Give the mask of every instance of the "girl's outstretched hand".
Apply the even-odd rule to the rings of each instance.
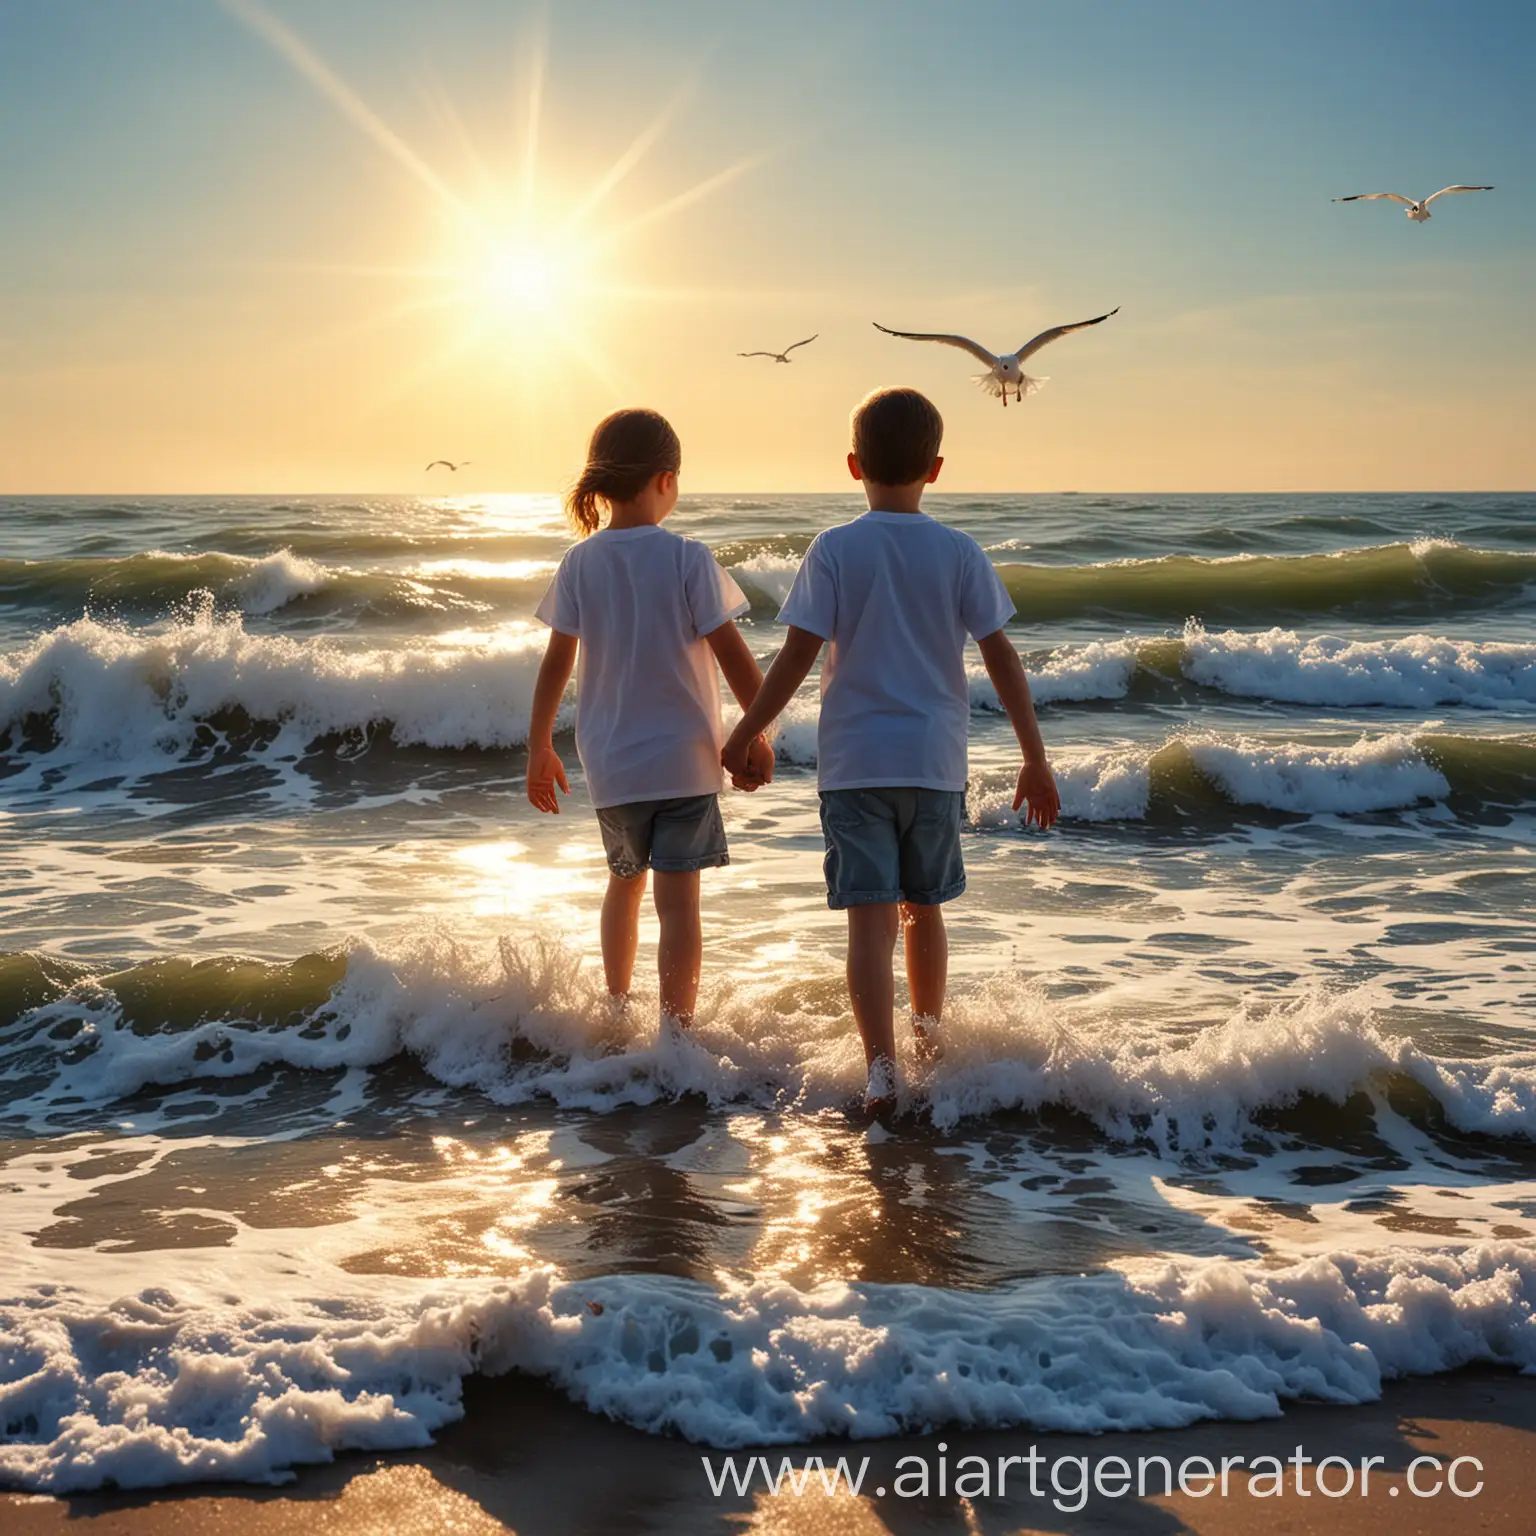
[[[542,746],[531,749],[527,771],[527,797],[531,804],[540,811],[557,814],[560,810],[556,789],[557,784],[563,793],[570,794],[569,786],[561,759],[552,746]]]
[[[1058,819],[1061,807],[1060,794],[1048,764],[1043,760],[1035,760],[1024,765],[1019,772],[1013,806],[1016,812],[1028,802],[1025,825],[1034,824],[1044,830],[1052,826]]]

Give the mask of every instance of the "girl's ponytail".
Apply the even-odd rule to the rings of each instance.
[[[598,530],[600,519],[598,499],[603,477],[599,468],[589,462],[566,494],[564,507],[567,518],[578,538],[585,538]]]
[[[679,439],[670,424],[657,412],[644,408],[628,408],[613,413],[599,423],[590,440],[586,464],[564,499],[565,513],[576,535],[583,538],[597,531],[600,523],[599,500],[612,504],[632,500],[658,474],[680,470],[681,454]]]

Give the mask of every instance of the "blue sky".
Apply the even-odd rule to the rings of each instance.
[[[677,415],[700,485],[808,489],[830,484],[848,407],[865,388],[899,379],[930,390],[946,415],[955,483],[997,488],[1465,487],[1536,484],[1524,423],[1536,401],[1531,288],[1536,114],[1528,86],[1536,7],[1507,0],[1220,4],[1200,0],[934,4],[508,4],[503,0],[272,0],[268,7],[468,204],[497,207],[521,171],[537,60],[546,58],[536,165],[554,219],[670,104],[666,127],[592,216],[599,235],[744,160],[753,164],[713,193],[619,242],[599,293],[563,293],[538,331],[453,307],[413,312],[425,270],[442,265],[442,209],[433,195],[219,0],[11,2],[0,6],[0,448],[4,489],[406,488],[420,448],[472,454],[503,490],[554,485],[597,414],[642,397]],[[1115,320],[1040,357],[1051,387],[1008,418],[969,386],[963,354],[882,339],[868,324],[967,331],[997,349],[1120,303]],[[1497,183],[1496,193],[1441,201],[1424,229],[1387,203],[1334,206],[1331,196],[1388,189],[1421,194],[1460,180]],[[782,344],[814,330],[823,338],[792,372],[737,363],[737,348]]]

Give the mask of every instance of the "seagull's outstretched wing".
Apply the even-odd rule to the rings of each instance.
[[[1072,333],[1098,324],[1117,313],[1119,306],[1097,317],[1080,322],[1056,326],[1040,333],[1022,346],[1014,355],[1017,361],[1021,363],[1045,346],[1062,337]]]
[[[815,335],[796,342],[785,348],[785,355],[797,348],[802,347],[817,339],[820,333],[816,333]]]
[[[438,459],[429,463],[425,468],[424,472],[428,472],[432,469],[439,466],[445,467],[451,470],[456,470],[457,466],[452,462],[442,459]]]
[[[966,350],[990,369],[996,366],[998,360],[996,356],[972,340],[958,335],[938,333],[910,333],[893,330],[872,322],[875,328],[887,334],[905,339],[939,342]]]
[[[770,351],[763,351],[759,351],[745,352],[741,352],[736,355],[745,358],[761,356],[775,358],[779,355]]]
[[[1415,199],[1391,192],[1380,192],[1369,194],[1359,194],[1331,199],[1335,202],[1344,202],[1360,200],[1367,200],[1390,199],[1409,206],[1413,205]]]
[[[1474,185],[1458,185],[1446,186],[1423,200],[1426,205],[1441,196],[1454,193],[1462,193],[1489,190],[1494,190],[1494,186]]]

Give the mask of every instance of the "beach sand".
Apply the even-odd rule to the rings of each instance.
[[[827,1496],[814,1481],[805,1495],[711,1494],[700,1460],[703,1448],[640,1433],[584,1412],[547,1387],[521,1378],[468,1383],[465,1418],[424,1451],[383,1456],[347,1455],[280,1488],[217,1485],[65,1499],[11,1495],[0,1498],[0,1530],[8,1536],[161,1536],[293,1532],[483,1533],[513,1531],[528,1536],[663,1532],[718,1536],[747,1531],[873,1536],[877,1533],[1119,1533],[1382,1532],[1408,1536],[1456,1531],[1528,1532],[1536,1523],[1536,1383],[1513,1374],[1477,1368],[1442,1378],[1389,1383],[1380,1402],[1363,1406],[1295,1405],[1279,1420],[1108,1436],[1032,1435],[1027,1431],[953,1432],[891,1440],[788,1448],[790,1455],[871,1456],[865,1497]],[[1105,1498],[1092,1493],[1080,1512],[1057,1509],[1047,1469],[1036,1500],[1021,1480],[1004,1498],[868,1497],[869,1487],[892,1484],[900,1456],[923,1455],[936,1479],[942,1442],[952,1479],[961,1456],[1027,1455],[1033,1442],[1047,1459],[1166,1456],[1176,1466],[1192,1457],[1291,1457],[1298,1443],[1310,1457],[1383,1458],[1371,1471],[1369,1496],[1322,1497],[1309,1467],[1303,1477],[1311,1496],[1299,1497],[1289,1465],[1282,1496],[1254,1497],[1235,1471],[1227,1494]],[[1478,1458],[1484,1487],[1475,1497],[1415,1497],[1407,1484],[1408,1465],[1420,1456]],[[1425,1465],[1417,1474],[1427,1491],[1441,1474]],[[1480,1474],[1463,1465],[1459,1486],[1472,1488]],[[1344,1472],[1330,1468],[1330,1487],[1342,1485]]]

